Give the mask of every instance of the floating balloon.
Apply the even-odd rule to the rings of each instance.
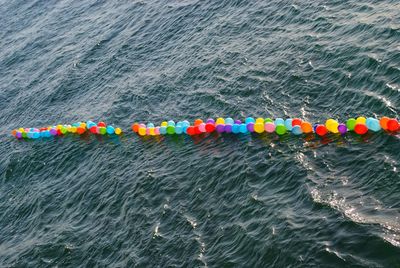
[[[326,127],[323,125],[317,125],[317,127],[315,129],[316,134],[320,136],[324,136],[327,135],[328,131]]]
[[[230,124],[226,124],[228,125],[225,125],[224,130],[224,132],[228,133],[232,133],[232,127],[234,127]]]
[[[244,133],[243,134],[248,132],[246,124],[242,123],[244,124],[240,124],[239,129],[240,133]]]
[[[275,132],[275,124],[274,124],[271,122],[267,122],[264,126],[264,128],[266,132],[271,133]]]
[[[367,128],[372,131],[377,132],[381,130],[380,122],[377,119],[373,118],[367,118],[366,123]]]
[[[380,125],[382,129],[387,130],[388,128],[387,124],[390,119],[391,118],[386,117],[382,117],[380,120]]]
[[[263,133],[264,131],[264,124],[259,122],[259,123],[256,123],[254,126],[254,132],[259,133]],[[257,119],[256,121],[257,122]]]
[[[254,125],[256,125],[252,122],[248,122],[250,123],[247,123],[247,130],[250,132],[254,132]]]
[[[389,119],[387,123],[387,130],[391,131],[392,132],[399,130],[399,122],[395,119]]]
[[[259,117],[259,118],[256,119],[255,123],[258,124],[264,124],[264,119]]]
[[[274,120],[276,121],[274,122],[276,126],[281,125],[283,125],[284,127],[285,122],[282,118],[278,118]]]
[[[205,128],[206,132],[210,133],[214,131],[215,129],[215,125],[210,123],[207,123],[205,126]]]
[[[293,121],[292,123],[293,120],[289,118],[290,119],[286,119],[284,124],[286,128],[288,131],[292,131],[293,124],[292,126]]]
[[[356,123],[356,119],[352,118],[348,119],[346,122],[346,126],[349,131],[353,131],[355,127]]]
[[[231,118],[229,117],[225,119],[225,124],[228,125],[228,124],[233,125],[234,124],[234,120]]]
[[[301,135],[303,133],[302,128],[298,125],[294,125],[296,126],[292,126],[292,133],[295,135]]]
[[[347,131],[347,126],[344,124],[339,124],[338,126],[338,130],[340,134],[344,135]]]
[[[279,124],[278,126],[277,124],[275,130],[278,135],[284,135],[287,131],[284,125],[283,124]]]
[[[298,125],[300,126],[302,122],[302,120],[298,118],[294,118],[293,120],[292,118],[292,127]]]
[[[308,134],[308,133],[312,133],[313,132],[313,128],[311,124],[311,123],[303,121],[301,124],[301,128],[302,132]]]
[[[216,127],[216,131],[219,133],[223,133],[225,130],[225,125],[221,124],[218,124]]]
[[[255,119],[251,117],[247,117],[245,120],[245,124],[251,123],[255,123]]]
[[[358,123],[355,125],[354,132],[360,135],[363,135],[367,133],[368,131],[368,129],[366,125],[364,124]]]

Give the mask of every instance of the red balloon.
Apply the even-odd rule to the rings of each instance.
[[[356,124],[354,128],[354,132],[360,135],[366,134],[368,131],[368,129],[366,125],[362,124]]]
[[[81,127],[77,127],[77,132],[80,136],[81,135],[85,132],[85,128]]]
[[[187,131],[187,134],[191,136],[194,135],[195,135],[195,130],[193,126],[189,126],[186,131]]]
[[[294,118],[292,121],[292,126],[298,125],[301,126],[302,120],[298,118]]]
[[[199,126],[194,126],[194,130],[196,135],[198,135],[202,133],[200,129],[199,130]]]
[[[89,127],[91,128],[89,129],[91,133],[96,134],[98,133],[97,128],[99,127],[95,126],[91,126],[93,127]]]
[[[393,132],[398,130],[399,128],[399,122],[395,119],[392,119],[388,120],[387,124],[387,128],[388,130]]]
[[[323,125],[318,125],[315,129],[316,134],[320,136],[325,136],[328,132],[327,128]]]
[[[58,136],[62,135],[62,133],[60,129],[57,129],[57,135],[60,135]]]
[[[210,133],[214,131],[215,129],[215,125],[211,123],[207,123],[205,126],[206,132]]]
[[[139,129],[139,124],[138,123],[134,123],[132,126],[132,128],[133,132],[137,133]]]
[[[106,127],[106,124],[105,123],[101,121],[102,122],[100,122],[96,125],[99,127]]]

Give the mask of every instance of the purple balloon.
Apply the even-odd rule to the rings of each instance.
[[[208,123],[215,124],[215,123],[214,119],[208,118],[210,119],[207,119],[206,123]]]
[[[232,131],[232,125],[228,125],[230,124],[226,125],[225,124],[224,131],[227,133],[231,133]]]
[[[225,130],[225,125],[221,124],[220,124],[216,126],[216,131],[219,133],[223,133]]]
[[[237,124],[241,124],[241,120],[235,120],[234,123]]]
[[[22,133],[20,132],[16,132],[16,137],[19,139],[23,138],[22,137]]]
[[[342,135],[346,133],[347,132],[347,128],[346,125],[341,123],[340,125],[339,123],[338,130]]]
[[[250,132],[254,132],[254,124],[255,123],[251,122],[246,125],[248,126],[246,126],[248,131]]]
[[[52,136],[56,136],[57,134],[57,130],[52,128],[51,130],[50,128],[50,133]]]

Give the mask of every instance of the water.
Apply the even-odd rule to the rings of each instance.
[[[15,127],[37,127],[83,120],[103,120],[127,130],[134,121],[155,122],[223,116],[242,118],[246,116],[299,117],[315,122],[331,117],[343,120],[351,116],[399,116],[400,96],[400,5],[398,1],[42,1],[2,1],[0,5],[0,129],[0,267],[75,267],[79,266],[138,267],[202,266],[213,267],[336,267],[340,266],[395,267],[400,266],[400,148],[399,135],[376,134],[359,137],[352,135],[324,139],[288,136],[280,138],[273,135],[214,135],[192,139],[186,136],[141,139],[129,132],[120,138],[82,138],[72,136],[41,141],[18,141],[9,136]]]

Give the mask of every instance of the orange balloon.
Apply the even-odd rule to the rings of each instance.
[[[305,133],[311,133],[313,132],[313,128],[311,124],[312,123],[306,122],[302,122],[301,124],[301,128],[304,134]]]
[[[77,126],[77,131],[76,132],[80,135],[81,135],[85,132],[85,128],[84,128],[80,126],[78,128]]]
[[[384,130],[387,130],[388,126],[387,128],[387,124],[390,118],[385,116],[383,117],[382,117],[380,121],[379,122],[379,123]]]
[[[132,126],[132,128],[133,132],[137,133],[139,129],[139,124],[138,123],[134,123]]]
[[[14,129],[15,130],[11,130],[13,131],[11,132],[13,136],[16,136],[16,132],[18,132]]]
[[[203,123],[203,120],[199,119],[197,119],[194,121],[194,125],[197,126]]]
[[[292,126],[298,125],[301,126],[302,120],[298,118],[294,118],[292,121]]]

